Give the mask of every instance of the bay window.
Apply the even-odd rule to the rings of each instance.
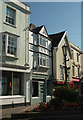
[[[4,33],[2,36],[2,55],[6,55],[17,56],[17,37],[13,35]]]
[[[48,40],[47,42],[46,38],[42,37],[40,37],[40,42],[39,42],[41,46],[46,47],[44,48],[48,48]]]
[[[46,66],[50,65],[48,63],[49,59],[48,56],[41,54],[39,54],[39,65]]]

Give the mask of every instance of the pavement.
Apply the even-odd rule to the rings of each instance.
[[[0,119],[3,120],[7,120],[11,118],[11,114],[13,114],[22,113],[28,109],[30,109],[30,110],[37,106],[39,104],[32,104],[34,105],[22,106],[11,108],[2,109],[2,111],[0,108]]]

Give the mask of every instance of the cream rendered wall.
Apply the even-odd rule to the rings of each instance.
[[[2,48],[1,49],[2,44],[2,34],[1,36],[2,28],[2,2],[0,0],[0,61],[2,61],[2,56],[1,58],[2,52],[1,54]]]
[[[43,27],[39,33],[44,35],[44,36],[48,37],[48,36],[45,30],[45,29],[44,25]]]
[[[70,43],[71,48],[73,51],[74,55],[74,59],[72,61],[72,65],[74,65],[75,69],[74,68],[75,74],[74,72],[75,76],[73,77],[78,77],[78,67],[80,64],[80,73],[81,71],[81,57],[80,52],[81,54],[81,49],[74,45],[75,44]],[[77,62],[77,52],[79,55],[79,62]],[[75,65],[73,63],[74,61]],[[76,65],[77,65],[77,66],[76,67]],[[72,76],[73,76],[73,75],[72,74]]]
[[[83,77],[83,54],[81,54],[81,77]]]
[[[55,67],[54,72],[54,76],[55,78],[53,79],[56,79],[60,81],[61,80],[62,81],[60,77],[60,65],[64,66],[62,65],[64,65],[63,62],[63,54],[62,47],[65,43],[66,45],[65,39],[63,37],[62,39],[58,47],[59,48],[54,48],[54,58],[56,54],[56,59],[54,59],[54,63],[56,66],[56,67],[53,65]],[[67,49],[67,57],[66,58],[70,60],[68,61],[67,62],[67,67],[70,67],[71,65],[70,57],[69,52]],[[71,68],[70,71],[70,82],[72,79],[71,72]],[[65,79],[65,73],[64,75],[64,81]],[[56,52],[55,53],[55,51],[56,51]],[[56,62],[56,63],[55,64],[55,62]]]

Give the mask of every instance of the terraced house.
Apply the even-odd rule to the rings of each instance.
[[[44,25],[37,27],[32,24],[30,24],[30,28],[28,29],[30,29],[29,38],[29,55],[31,71],[32,75],[31,88],[31,103],[44,102],[45,102],[51,99],[52,93],[52,53],[51,49],[52,45],[51,39],[49,37],[46,29]]]
[[[67,72],[66,70],[67,74],[67,84],[68,84],[74,89],[81,90],[82,87],[80,79],[81,77],[81,68],[82,64],[80,63],[82,63],[81,54],[82,53],[81,49],[69,41],[68,38],[67,31],[64,31],[56,34],[52,34],[48,36],[52,39],[53,56],[53,73],[54,79],[53,84],[54,82],[54,87],[58,85],[64,85],[65,83],[65,70],[64,57],[63,53],[62,48],[64,45],[67,46],[67,51],[66,62]]]
[[[14,0],[9,0],[9,2],[4,2],[0,1],[0,90],[0,105],[7,106],[11,106],[24,104],[25,105],[29,103],[31,104],[36,103],[42,102],[46,102],[52,99],[53,92],[53,88],[58,85],[62,85],[65,84],[65,64],[64,57],[62,49],[65,44],[67,47],[67,54],[66,59],[67,59],[66,63],[67,67],[67,84],[71,86],[74,89],[83,89],[83,81],[80,82],[80,78],[82,73],[83,73],[83,67],[82,60],[83,56],[81,56],[82,51],[81,50],[81,49],[76,46],[70,42],[69,42],[68,38],[67,31],[65,31],[55,34],[48,35],[47,29],[44,25],[37,27],[33,24],[29,24],[29,22],[30,6],[24,3],[17,0],[14,3]]]
[[[80,90],[81,84],[80,77],[81,79],[81,65],[82,67],[81,60],[81,54],[82,52],[80,48],[73,44],[74,43],[69,42],[71,47],[72,57],[72,67],[71,65],[72,72],[72,76],[73,88],[76,89]]]
[[[6,105],[21,104],[25,104],[30,102],[30,78],[29,61],[29,50],[28,52],[29,46],[29,42],[28,37],[29,39],[29,33],[28,29],[29,25],[29,13],[30,15],[29,7],[28,5],[19,1],[20,0],[15,1],[9,0],[9,2],[4,2],[0,1],[0,70],[2,71],[2,75],[0,78],[0,86],[1,90],[0,103],[2,105]],[[1,80],[2,78],[2,82]]]
[[[48,36],[52,39],[52,43],[53,55],[53,73],[54,79],[53,84],[54,82],[54,87],[58,85],[62,85],[65,84],[65,68],[64,57],[63,53],[62,48],[64,45],[68,46],[67,49],[67,58],[65,59],[69,60],[67,62],[67,74],[68,72],[67,77],[67,83],[70,84],[72,83],[72,75],[71,74],[72,70],[70,68],[72,63],[71,62],[72,57],[71,50],[71,49],[68,38],[67,31],[63,31],[61,32],[56,34],[52,34]]]

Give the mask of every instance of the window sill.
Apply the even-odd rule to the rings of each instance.
[[[40,69],[40,66],[42,68],[49,69],[49,67],[47,66],[38,65]]]
[[[40,97],[32,97],[32,99],[36,99]]]
[[[5,96],[0,96],[0,99],[5,99],[18,98],[24,98],[26,96],[22,95],[9,95]]]
[[[47,97],[51,97],[51,95],[47,95]]]
[[[12,55],[6,54],[7,55],[2,55],[2,57],[8,57],[18,59],[18,57]]]
[[[10,24],[6,22],[3,23],[12,27],[17,28],[15,25]]]

